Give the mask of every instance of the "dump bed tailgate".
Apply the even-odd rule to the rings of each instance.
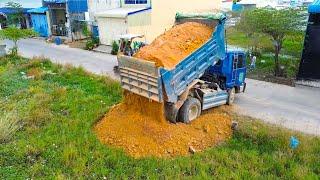
[[[125,56],[122,55],[118,57],[119,68],[120,72],[120,79],[122,88],[131,92],[158,102],[163,102],[162,95],[162,84],[160,76],[160,70],[156,67],[155,63],[143,60],[138,59],[133,57]]]

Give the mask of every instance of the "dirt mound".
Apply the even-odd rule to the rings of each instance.
[[[202,116],[195,121],[188,125],[180,123],[181,124],[171,124],[165,120],[162,114],[162,104],[154,102],[150,102],[146,98],[138,97],[135,95],[126,93],[124,102],[112,108],[108,114],[104,117],[102,121],[97,124],[94,129],[98,137],[103,143],[124,149],[125,152],[136,158],[152,156],[159,157],[171,157],[181,155],[186,155],[190,154],[190,148],[197,152],[202,151],[209,147],[211,147],[218,143],[227,139],[231,136],[231,121],[230,117],[217,109],[208,111],[202,114]]]
[[[189,55],[206,42],[211,36],[213,32],[213,28],[211,28],[203,24],[199,23],[192,22],[188,22],[180,25],[175,26],[171,29],[167,31],[156,39],[149,45],[144,47],[137,52],[134,57],[143,59],[155,62],[158,67],[164,67],[168,69],[174,68],[178,63]]]
[[[218,143],[225,140],[231,136],[231,122],[230,117],[221,112],[214,110],[205,113],[195,121],[188,125],[184,124],[171,124],[164,118],[164,109],[163,104],[157,103],[125,91],[124,96],[124,102],[112,108],[103,119],[103,120],[96,125],[94,129],[98,137],[103,143],[124,149],[130,155],[137,158],[149,156],[164,157],[170,157],[180,155],[186,155],[192,152],[201,151]],[[152,44],[141,49],[134,57],[156,62],[156,66],[161,66],[170,69],[207,41],[210,37],[213,29],[198,23],[186,23],[175,27],[156,39]]]

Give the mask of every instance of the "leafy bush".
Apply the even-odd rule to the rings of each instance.
[[[86,43],[86,50],[90,50],[94,49],[94,44],[92,40],[88,40]]]
[[[115,41],[113,41],[112,45],[112,49],[111,54],[113,55],[117,55],[117,54],[119,50],[119,46],[117,42]]]
[[[88,27],[88,24],[86,22],[82,22],[81,27],[82,25],[82,31],[83,35],[85,35],[87,37],[91,36],[91,33]]]
[[[12,136],[19,128],[19,121],[16,115],[15,114],[10,112],[11,113],[2,113],[4,114],[0,116],[0,143],[2,143],[8,141]]]
[[[92,50],[99,45],[100,42],[98,38],[95,38],[93,37],[87,41],[86,44],[86,50]]]

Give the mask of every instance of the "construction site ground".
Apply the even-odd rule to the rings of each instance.
[[[99,139],[108,146],[115,146],[123,149],[130,155],[137,158],[153,156],[160,157],[171,157],[192,154],[205,150],[227,140],[231,137],[231,118],[221,113],[212,111],[205,113],[195,121],[187,125],[182,123],[172,124],[167,121],[165,116],[164,103],[156,102],[128,91],[124,91],[123,101],[118,105],[112,108],[101,121],[95,127],[95,131]],[[167,69],[171,69],[193,52],[207,42],[212,35],[214,29],[199,23],[190,22],[177,25],[158,37],[149,45],[143,47],[133,56],[147,61],[155,62],[156,67],[163,67]]]
[[[320,105],[318,101],[320,98],[320,90],[316,88],[306,87],[301,86],[293,87],[249,79],[247,79],[247,92],[244,94],[240,94],[236,99],[235,106],[242,109],[236,113],[250,116],[288,128],[316,135],[320,135],[320,114]],[[30,58],[37,56],[47,57],[53,62],[61,64],[68,64],[78,67],[80,66],[90,72],[101,75],[106,75],[117,80],[118,76],[113,71],[113,67],[117,65],[117,57],[111,55],[70,48],[63,46],[57,46],[53,44],[49,44],[42,40],[34,39],[27,39],[19,41],[19,51],[22,56]],[[12,47],[12,43],[7,41],[8,48]]]
[[[320,139],[273,126],[253,118],[237,115],[230,111],[230,107],[226,106],[219,108],[220,114],[229,117],[233,120],[239,122],[239,129],[233,133],[232,137],[215,146],[189,156],[177,156],[173,158],[164,158],[148,157],[136,159],[128,155],[122,148],[102,145],[93,129],[113,106],[121,102],[122,93],[118,82],[113,81],[104,76],[96,76],[79,69],[58,66],[42,59],[33,60],[9,57],[5,59],[0,58],[0,122],[18,120],[18,128],[7,141],[0,144],[0,178],[5,179],[146,179],[212,179],[212,177],[218,177],[222,179],[247,179],[248,177],[256,179],[315,179],[319,178]],[[301,143],[297,150],[292,150],[289,145],[291,135],[297,137]]]

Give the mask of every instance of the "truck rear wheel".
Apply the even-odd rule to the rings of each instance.
[[[195,98],[188,98],[184,103],[179,112],[179,121],[180,121],[187,124],[196,119],[200,116],[201,112],[201,104],[199,100]]]
[[[232,105],[234,102],[236,92],[235,88],[231,88],[233,89],[228,90],[228,94],[227,105]]]

